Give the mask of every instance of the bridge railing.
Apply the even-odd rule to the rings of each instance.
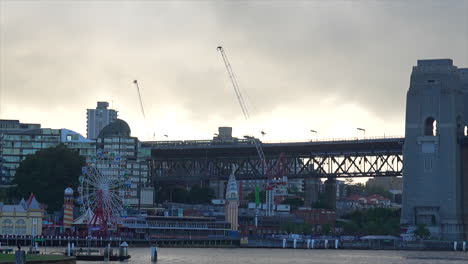
[[[252,145],[251,140],[241,139],[235,139],[231,140],[186,140],[164,141],[143,141],[142,144],[148,146],[156,147],[161,146],[205,146],[222,145],[245,144]],[[358,141],[365,142],[382,140],[386,140],[399,139],[404,138],[404,136],[375,136],[371,137],[362,137],[340,138],[322,138],[307,140],[298,141],[292,140],[270,141],[260,141],[264,144],[271,144],[294,143],[303,143],[308,142],[319,143],[336,142],[353,142]]]
[[[291,141],[287,140],[277,141],[263,141],[261,142],[265,144],[286,143],[294,143],[315,142],[324,142],[322,143],[331,142],[344,142],[365,141],[371,141],[384,140],[401,139],[405,137],[403,136],[386,136],[382,137],[376,136],[372,136],[374,137],[360,137],[340,138],[325,138],[313,139],[306,141],[295,141],[291,140]]]

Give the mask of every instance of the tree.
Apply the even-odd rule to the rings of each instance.
[[[20,164],[16,171],[14,182],[17,185],[16,190],[16,195],[20,197],[26,197],[33,192],[39,201],[47,205],[49,211],[60,210],[63,204],[64,190],[69,187],[76,190],[79,183],[78,179],[81,174],[82,168],[85,164],[85,158],[79,155],[77,151],[67,148],[65,145],[61,144],[55,147],[40,150],[33,154],[27,156]]]
[[[343,232],[348,235],[357,235],[359,232],[359,226],[354,222],[346,222],[343,226]]]
[[[203,204],[210,203],[213,198],[214,200],[215,196],[214,190],[209,187],[202,187],[199,185],[194,185],[189,192],[189,203],[196,204]]]
[[[356,183],[358,184],[353,184],[347,185],[347,195],[351,195],[355,194],[362,195],[365,191],[365,186],[361,183]]]
[[[332,209],[332,208],[327,198],[326,194],[322,192],[318,194],[318,198],[316,202],[313,202],[311,206],[314,208],[327,209]]]
[[[348,185],[352,185],[354,183],[354,179],[350,177],[346,177],[348,178],[345,178],[345,184]]]
[[[9,188],[0,188],[0,201],[1,201],[7,204],[16,204],[20,201],[15,188],[11,188],[11,187]]]
[[[188,203],[189,199],[189,193],[186,189],[178,187],[177,187],[173,189],[172,190],[172,194],[171,192],[170,197],[169,201],[171,202],[180,203]]]
[[[358,184],[351,184],[347,185],[347,194],[350,195],[356,194],[361,195],[367,196],[370,195],[377,194],[387,198],[392,199],[392,194],[388,191],[383,188],[384,187],[377,186],[365,185],[361,183],[356,183]]]
[[[348,235],[400,235],[400,226],[399,222],[400,218],[400,210],[394,210],[383,208],[374,208],[370,209],[361,211],[355,211],[349,214],[343,216],[344,219],[351,220],[343,226],[343,232]]]
[[[210,203],[215,196],[214,190],[209,187],[202,187],[199,185],[194,185],[188,192],[186,189],[176,185],[157,185],[156,188],[157,202],[167,202],[184,203],[199,204]]]
[[[331,234],[332,230],[332,227],[328,224],[323,224],[321,227],[321,232],[323,235],[327,235]]]
[[[250,192],[246,197],[246,200],[250,202],[254,202],[255,204],[255,191]],[[263,190],[259,192],[260,203],[265,203],[266,199],[266,192],[267,191]]]
[[[301,234],[310,234],[312,231],[312,226],[308,223],[302,223],[290,222],[286,222],[281,225],[281,230],[282,230],[288,233]]]
[[[429,230],[426,226],[427,225],[422,224],[418,224],[416,228],[413,233],[418,237],[421,239],[425,239],[429,238],[431,234]]]

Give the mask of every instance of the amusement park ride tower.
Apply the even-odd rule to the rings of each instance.
[[[70,229],[72,228],[73,220],[74,198],[73,196],[74,192],[72,188],[69,187],[65,189],[64,194],[64,212],[63,225],[65,230]]]
[[[235,177],[235,170],[237,169],[233,169],[229,178],[227,186],[226,197],[225,213],[226,221],[230,223],[231,223],[231,230],[237,231],[238,229],[238,213],[239,201],[238,188],[237,183]]]

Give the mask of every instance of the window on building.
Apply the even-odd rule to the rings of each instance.
[[[437,134],[437,121],[432,117],[428,117],[425,122],[424,133],[424,135],[429,136],[436,136]]]
[[[5,234],[13,234],[13,222],[9,219],[5,219],[2,223],[2,233]]]
[[[15,234],[18,235],[26,235],[26,222],[22,219],[20,219],[16,221],[15,228]]]

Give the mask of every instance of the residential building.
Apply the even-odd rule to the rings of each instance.
[[[387,198],[377,194],[374,194],[367,197],[366,196],[367,204],[371,206],[378,207],[387,208],[391,206],[391,200]]]
[[[314,226],[315,227],[320,226],[326,224],[333,226],[335,225],[336,217],[336,215],[335,210],[316,208],[302,207],[297,210],[293,211],[292,214],[297,217]]]
[[[80,155],[84,157],[88,160],[92,157],[96,155],[96,140],[91,140],[84,137],[80,134],[71,130],[65,129],[60,129],[60,142],[66,145],[68,148],[76,150]]]
[[[96,109],[87,109],[87,139],[96,139],[103,128],[109,124],[114,122],[117,120],[118,112],[112,109],[108,109],[110,103],[106,102],[97,102],[97,106]]]
[[[40,124],[25,124],[21,123],[17,120],[0,120],[0,169],[1,175],[0,184],[5,185],[11,184],[15,174],[16,170],[21,162],[25,159],[27,155],[32,154],[41,149],[52,147],[57,145],[61,142],[60,129],[41,128]]]
[[[351,195],[351,196],[339,199],[336,206],[338,215],[342,216],[341,215],[352,212],[356,210],[366,209],[373,208],[391,208],[392,206],[391,200],[378,194],[374,194],[367,197],[356,194]]]
[[[343,197],[346,197],[347,193],[347,186],[345,182],[346,181],[336,180],[336,198],[339,199]]]
[[[401,191],[403,187],[403,178],[401,177],[378,177],[374,178],[370,178],[366,183],[366,186],[371,187],[378,187],[383,188],[383,189],[388,191],[395,190]]]
[[[128,176],[131,183],[130,190],[130,196],[127,201],[131,207],[149,207],[153,205],[154,199],[154,191],[151,185],[148,163],[148,152],[141,148],[140,141],[135,137],[131,137],[131,130],[127,123],[122,120],[118,119],[114,122],[109,124],[101,130],[98,136],[96,146],[98,151],[111,151],[125,160],[125,174]],[[116,172],[107,171],[110,169],[114,170],[114,168],[98,168],[105,174],[116,175]]]
[[[34,124],[20,123],[19,120],[0,120],[0,184],[5,185],[11,184],[17,169],[26,156],[35,153],[39,150],[56,146],[61,143],[65,144],[69,148],[77,150],[80,155],[89,158],[95,154],[95,141],[87,139],[72,130],[64,129],[41,128],[41,124]]]

